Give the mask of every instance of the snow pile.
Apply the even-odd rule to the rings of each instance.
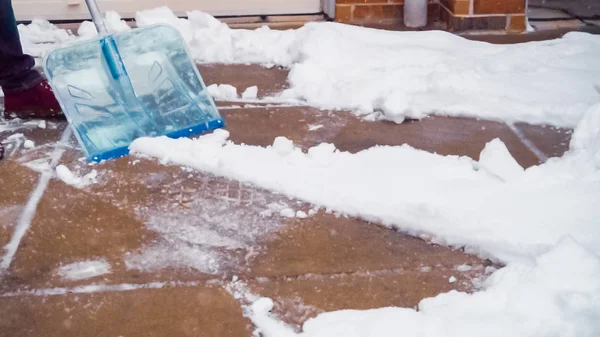
[[[577,127],[575,133],[573,134],[570,146],[574,152],[584,156],[589,156],[589,158],[594,163],[596,168],[600,170],[600,103],[590,108],[584,116]]]
[[[56,168],[56,174],[59,179],[65,183],[74,187],[78,188],[82,188],[91,184],[97,183],[97,171],[93,170],[89,173],[82,177],[75,175],[70,169],[63,165],[58,165]]]
[[[3,139],[3,143],[5,143],[7,151],[13,149],[12,153],[16,151],[22,147],[25,149],[31,149],[35,147],[35,142],[29,139],[27,139],[23,133],[15,133]],[[3,125],[0,125],[0,132],[5,131],[11,131],[11,125],[5,128]],[[14,129],[18,129],[18,124],[14,124]],[[24,127],[31,126],[31,122],[27,126],[21,125]]]
[[[78,36],[82,37],[83,38],[92,38],[98,36],[98,32],[93,22],[89,21],[85,21],[80,24],[80,26],[77,31]]]
[[[288,79],[291,87],[283,96],[287,98],[300,98],[312,105],[326,109],[349,109],[398,122],[408,118],[420,118],[431,113],[456,116],[470,116],[488,119],[537,123],[551,123],[558,126],[575,126],[587,108],[597,101],[599,96],[594,87],[600,79],[600,37],[583,33],[570,33],[557,40],[511,45],[497,45],[467,40],[446,32],[389,32],[331,23],[312,23],[297,30],[273,31],[266,27],[254,30],[234,30],[204,12],[188,12],[189,20],[179,19],[165,7],[138,13],[136,18],[140,26],[156,23],[171,24],[180,31],[190,46],[193,56],[198,62],[215,63],[248,63],[275,64],[292,68]]]
[[[462,272],[467,272],[472,270],[473,268],[471,266],[464,264],[456,267],[456,270]]]
[[[66,280],[74,281],[92,278],[95,277],[107,274],[111,272],[111,266],[106,260],[102,259],[100,260],[95,260],[82,262],[78,262],[62,266],[58,269],[56,273],[62,278]]]
[[[488,143],[480,154],[479,167],[487,170],[491,173],[506,181],[518,179],[519,176],[523,174],[524,170],[512,156],[504,143],[500,139],[495,139]]]
[[[35,147],[35,143],[31,140],[25,140],[23,144],[23,147],[26,149],[31,149]]]
[[[290,141],[281,137],[276,139],[273,146],[266,148],[234,144],[227,141],[228,131],[218,130],[212,134],[195,139],[142,138],[134,142],[131,147],[132,151],[158,157],[163,161],[187,166],[256,185],[352,216],[396,227],[413,234],[429,236],[438,243],[461,246],[466,245],[473,251],[507,262],[527,260],[547,250],[564,235],[571,235],[588,247],[600,247],[600,209],[596,206],[600,197],[600,173],[591,162],[588,151],[572,151],[563,158],[550,160],[547,164],[521,171],[499,140],[487,144],[481,164],[466,157],[442,156],[415,149],[409,146],[379,146],[355,154],[340,152],[331,144],[322,144],[303,152]],[[583,127],[575,132],[575,139],[581,139]]]
[[[256,86],[250,86],[252,87],[248,87],[242,94],[242,98],[245,99],[256,99],[258,96],[258,87]]]
[[[294,218],[296,217],[296,213],[293,209],[289,208],[285,208],[280,211],[280,216],[287,218]]]
[[[291,89],[285,94],[305,99],[309,104],[328,109],[344,108],[378,115],[382,118],[398,122],[408,118],[421,118],[427,114],[467,116],[512,122],[549,123],[560,126],[574,126],[588,107],[598,101],[598,93],[593,89],[600,75],[600,37],[581,33],[571,33],[558,40],[512,45],[495,45],[467,40],[446,32],[397,32],[379,31],[335,24],[307,25],[301,47],[303,58],[293,65],[289,77]]]
[[[124,261],[128,270],[153,271],[161,270],[165,268],[191,268],[207,274],[217,274],[224,263],[221,255],[200,246],[180,245],[175,249],[170,245],[163,244],[145,248],[142,253],[127,253]]]
[[[218,84],[213,84],[207,87],[208,94],[217,100],[230,101],[237,100],[238,96],[237,89],[233,86],[228,84],[224,84],[216,85]]]
[[[121,20],[121,16],[116,12],[112,11],[107,11],[105,18],[105,25],[108,31],[112,33],[116,33],[125,32],[131,30],[131,28],[125,21]]]
[[[208,14],[197,11],[187,13],[189,19],[178,18],[166,6],[136,13],[136,22],[139,27],[160,23],[171,25],[178,29],[189,46],[192,56],[197,62],[278,65],[290,68],[289,80],[290,88],[283,93],[281,99],[300,99],[311,105],[325,109],[348,109],[371,118],[382,118],[401,123],[406,118],[422,118],[429,114],[475,117],[485,119],[574,127],[588,108],[600,97],[595,89],[600,83],[600,37],[585,33],[568,33],[561,39],[512,45],[496,45],[468,40],[452,34],[439,31],[419,32],[390,32],[332,23],[312,23],[296,30],[272,30],[265,26],[255,30],[232,29]],[[77,38],[45,21],[37,20],[30,25],[19,27],[26,52],[39,56],[54,45],[68,42]],[[112,32],[130,29],[116,13],[107,13],[107,26]],[[95,36],[95,28],[88,22],[79,30],[85,39]]]
[[[198,11],[187,12],[188,20],[177,18],[167,6],[139,12],[136,16],[136,21],[139,27],[160,23],[171,25],[178,29],[190,47],[192,55],[197,61],[207,63],[253,63],[291,65],[296,56],[289,52],[294,48],[297,38],[297,32],[292,30],[286,31],[271,30],[266,26],[253,31],[247,30],[233,30],[223,23],[206,13]]]
[[[42,57],[49,50],[53,48],[58,44],[67,43],[76,40],[76,37],[72,35],[69,31],[58,28],[54,25],[45,20],[34,19],[31,24],[27,25],[20,24],[18,28],[22,45],[25,52],[35,57]]]
[[[395,337],[399,335],[428,337],[513,336],[525,337],[530,336],[599,336],[600,329],[600,259],[570,238],[564,238],[552,249],[529,263],[518,263],[510,265],[492,275],[485,283],[485,291],[469,294],[454,291],[424,300],[419,304],[419,311],[401,308],[387,308],[364,311],[347,310],[322,314],[304,324],[303,333],[297,334],[270,316],[268,312],[272,309],[272,302],[267,299],[258,300],[251,307],[249,316],[265,337],[300,336],[310,337],[361,336]]]

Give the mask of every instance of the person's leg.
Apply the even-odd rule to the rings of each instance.
[[[48,83],[38,71],[34,69],[35,61],[31,56],[24,54],[21,43],[12,6],[11,0],[0,0],[0,86],[4,92],[4,118],[11,118],[15,117],[26,118],[32,117],[37,118],[53,117],[61,114],[61,109]]]
[[[43,77],[33,68],[35,64],[34,59],[30,56],[23,53],[12,5],[11,0],[0,0],[0,86],[6,92],[31,88],[43,81]]]

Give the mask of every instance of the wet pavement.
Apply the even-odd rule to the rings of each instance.
[[[0,244],[19,243],[8,268],[0,278],[0,336],[252,336],[253,327],[243,313],[246,295],[268,296],[275,300],[275,314],[294,327],[321,312],[342,309],[365,309],[389,306],[415,307],[421,299],[452,290],[475,291],[491,263],[457,249],[440,246],[373,224],[320,210],[308,219],[288,219],[279,215],[279,210],[287,207],[308,212],[314,206],[247,184],[143,158],[129,157],[93,165],[86,162],[64,121],[18,123],[3,121],[0,127],[0,140],[21,132],[7,141],[7,158],[0,163]],[[464,155],[477,159],[486,142],[499,137],[522,166],[530,167],[567,151],[571,130],[521,124],[514,125],[463,118],[432,117],[400,124],[364,121],[347,111],[322,111],[311,107],[249,102],[218,102],[234,143],[269,146],[277,136],[286,136],[305,149],[323,142],[334,143],[340,150],[355,152],[377,145],[408,145],[439,154]],[[288,86],[286,69],[251,66],[204,65],[199,68],[207,84],[233,84],[240,91],[257,84],[261,96],[273,95]],[[101,275],[71,279],[61,274],[61,267],[84,261],[101,261],[110,266],[110,271]],[[56,164],[63,164],[80,177],[96,170],[98,182],[78,188],[65,184],[53,174]],[[35,141],[35,148],[24,149],[24,138]],[[467,272],[456,270],[459,264],[473,267]],[[452,275],[458,279],[454,284],[447,281]]]

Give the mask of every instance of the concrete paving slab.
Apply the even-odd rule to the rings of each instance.
[[[249,288],[254,292],[273,299],[275,303],[274,313],[286,323],[299,327],[307,320],[316,317],[319,313],[341,310],[366,310],[375,308],[394,307],[415,308],[422,299],[432,297],[452,290],[465,291],[473,291],[472,276],[433,267],[430,271],[424,272],[417,270],[387,270],[348,274],[307,275],[294,278],[269,279],[263,278],[251,283]],[[448,282],[450,276],[455,276],[458,282],[452,283]]]
[[[49,121],[33,120],[28,121],[22,120],[4,120],[0,117],[0,140],[5,145],[6,151],[5,155],[6,159],[19,160],[24,157],[29,158],[34,158],[39,151],[49,151],[60,138],[67,124],[64,120],[57,119]],[[33,141],[31,148],[27,146],[26,141]]]
[[[227,293],[219,287],[196,286],[187,288],[142,289],[130,291],[52,296],[38,296],[0,297],[0,337],[36,337],[40,336],[55,337],[107,336],[148,337],[179,337],[202,336],[238,337],[251,336],[252,330],[250,322],[243,317],[239,304]]]
[[[132,282],[141,280],[174,279],[167,276],[174,272],[160,273],[163,268],[158,264],[147,273],[128,271],[123,264],[128,254],[139,255],[141,260],[149,249],[152,254],[160,254],[158,248],[177,251],[182,245],[197,244],[189,239],[182,239],[182,235],[216,235],[227,244],[211,245],[201,242],[201,249],[195,252],[219,257],[219,268],[205,269],[211,263],[194,267],[195,260],[178,267],[193,268],[193,277],[200,278],[216,273],[226,277],[250,268],[252,275],[266,275],[247,266],[246,255],[251,251],[260,251],[257,240],[267,240],[283,226],[279,218],[269,222],[259,215],[273,203],[290,203],[286,198],[249,186],[172,166],[165,166],[152,161],[130,157],[91,166],[81,160],[81,153],[70,148],[60,161],[81,177],[95,168],[99,173],[99,182],[81,190],[68,186],[56,179],[52,181],[41,203],[30,232],[22,244],[34,247],[18,253],[14,265],[14,277],[10,287],[64,285],[53,273],[62,264],[101,257],[107,258],[114,269],[113,275],[104,280],[111,282]],[[224,112],[234,142],[265,146],[270,145],[276,136],[285,135],[305,148],[324,142],[334,142],[340,149],[355,152],[376,145],[395,145],[407,143],[421,149],[444,154],[468,155],[477,158],[485,143],[496,137],[503,139],[515,157],[527,167],[538,161],[524,146],[510,129],[500,123],[476,121],[467,119],[432,117],[422,121],[397,124],[382,122],[365,122],[347,112],[327,112],[305,107],[270,107],[247,109],[232,109]],[[333,272],[340,262],[323,265],[320,270],[288,270],[289,260],[273,268],[292,275],[316,272]],[[247,236],[238,235],[240,222],[245,224],[244,230],[252,229]],[[389,269],[395,266],[367,266],[369,270]],[[205,221],[217,213],[220,224]],[[77,227],[64,227],[63,223],[78,223]],[[74,238],[84,238],[74,245],[69,242]],[[222,222],[226,222],[232,225],[222,230]],[[123,235],[122,239],[115,239],[110,235]],[[320,126],[318,130],[310,131],[313,126]],[[110,230],[106,231],[106,223],[110,223]],[[100,227],[105,232],[95,233]]]
[[[231,133],[233,142],[264,146],[271,145],[275,137],[283,135],[305,148],[317,145],[322,142],[334,143],[338,149],[354,153],[378,145],[397,145],[408,144],[418,149],[445,155],[463,155],[478,160],[479,154],[487,142],[495,138],[501,139],[518,162],[525,167],[539,164],[540,160],[524,145],[516,134],[504,123],[463,118],[441,117],[428,117],[419,121],[407,121],[401,124],[383,121],[370,122],[362,119],[349,112],[328,112],[306,107],[271,107],[260,109],[233,109],[222,112],[228,123],[227,128]],[[543,140],[550,144],[557,139],[548,139]],[[534,133],[541,129],[532,128],[530,130]],[[312,132],[310,128],[318,128]]]
[[[502,123],[464,118],[434,117],[428,117],[419,121],[408,121],[399,125],[394,123],[381,121],[373,123],[361,120],[357,118],[351,119],[338,135],[332,141],[339,149],[347,151],[354,152],[376,145],[395,145],[408,144],[418,149],[443,155],[463,155],[478,160],[481,151],[486,143],[496,138],[501,139],[518,162],[525,167],[539,164],[539,160],[523,145],[518,137],[510,129],[506,124]]]
[[[407,270],[418,270],[423,267],[437,265],[451,270],[456,265],[468,264],[473,265],[483,264],[482,260],[474,256],[465,254],[460,250],[456,250],[432,244],[420,239],[356,219],[340,217],[322,212],[310,218],[293,220],[288,226],[267,243],[265,253],[256,257],[250,267],[252,277],[274,277],[295,276],[309,274],[333,274],[402,269]]]
[[[548,126],[539,126],[522,123],[518,123],[514,125],[518,130],[519,135],[525,139],[521,139],[525,143],[529,142],[547,158],[560,157],[569,150],[569,146],[573,130],[565,128],[559,128]]]
[[[14,290],[28,287],[43,288],[65,285],[55,273],[60,266],[76,262],[100,259],[105,259],[115,270],[125,270],[123,263],[123,253],[137,248],[153,238],[153,233],[145,229],[144,225],[128,212],[117,208],[109,203],[54,179],[49,184],[40,202],[28,232],[21,242],[20,247],[15,256],[10,269],[11,277],[6,287]]]
[[[530,0],[529,5],[535,8],[555,10],[560,10],[569,15],[573,16],[586,18],[595,17],[600,17],[600,3],[596,0]]]
[[[298,326],[308,319],[324,311],[352,309],[367,309],[391,306],[415,307],[422,299],[455,289],[461,291],[473,291],[478,280],[484,276],[485,269],[490,263],[463,252],[431,244],[426,241],[358,220],[320,213],[312,218],[293,221],[273,239],[267,243],[264,251],[251,262],[249,287],[252,292],[275,299],[276,303],[275,313],[286,322]],[[469,272],[458,272],[457,267],[465,264],[472,268]],[[453,275],[458,282],[448,282]]]
[[[260,98],[274,95],[282,91],[288,87],[287,78],[290,70],[276,66],[268,68],[258,65],[233,65],[208,64],[204,65],[199,65],[199,70],[207,86],[213,84],[229,84],[236,87],[240,96],[246,88],[253,86],[258,86],[258,97]]]
[[[0,247],[4,247],[8,243],[12,236],[14,229],[18,222],[20,215],[28,200],[30,195],[33,190],[38,179],[38,175],[31,171],[22,169],[19,164],[13,161],[5,160],[0,163]]]
[[[78,335],[143,336],[250,335],[249,323],[241,317],[240,305],[221,290],[206,290],[203,284],[222,284],[236,276],[249,285],[251,292],[276,299],[278,316],[293,324],[299,324],[323,310],[364,309],[390,305],[412,307],[421,299],[454,289],[473,291],[489,263],[474,256],[355,219],[320,213],[311,218],[289,220],[279,215],[279,208],[286,207],[307,211],[311,206],[296,200],[246,184],[176,166],[164,165],[154,160],[130,156],[94,165],[85,162],[73,136],[66,144],[56,145],[66,127],[66,121],[59,121],[51,128],[41,129],[32,123],[29,127],[0,131],[2,140],[20,130],[38,145],[33,149],[21,149],[0,163],[0,189],[7,187],[11,193],[0,193],[0,210],[21,205],[26,201],[41,172],[53,172],[54,167],[47,166],[54,150],[64,150],[58,161],[79,176],[98,171],[97,183],[76,188],[53,177],[43,194],[30,227],[23,239],[8,273],[0,279],[0,296],[16,292],[16,297],[0,298],[0,337],[5,330],[11,336],[61,336]],[[269,106],[252,102],[219,102],[234,143],[269,146],[277,136],[286,136],[305,149],[323,142],[334,143],[340,150],[355,152],[377,145],[400,145],[406,143],[420,149],[447,155],[465,155],[477,159],[486,142],[495,138],[502,139],[518,162],[527,167],[541,162],[524,140],[528,140],[547,155],[563,152],[569,131],[516,125],[517,132],[506,124],[462,118],[431,117],[401,124],[364,121],[349,112],[320,110],[304,106]],[[240,91],[257,84],[262,97],[277,93],[286,87],[287,70],[254,66],[205,65],[200,67],[207,83],[232,84]],[[83,279],[69,279],[57,274],[58,269],[71,263],[102,260],[110,266],[110,273]],[[193,302],[197,292],[202,293],[202,301],[220,309],[223,316],[211,316],[210,308]],[[14,219],[0,228],[0,243],[12,235]],[[118,291],[122,285],[153,285],[158,289],[140,289],[126,292]],[[52,289],[64,294],[48,297],[30,296],[22,291],[46,293]],[[465,264],[474,267],[470,272],[458,272],[456,266]],[[5,219],[16,218],[21,210],[15,208]],[[449,276],[455,276],[459,282],[449,283]]]

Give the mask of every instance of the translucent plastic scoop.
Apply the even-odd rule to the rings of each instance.
[[[180,34],[174,28],[164,25],[151,26],[117,34],[107,35],[94,0],[85,0],[102,37],[54,50],[47,55],[44,63],[45,71],[64,112],[89,160],[98,161],[119,157],[127,154],[130,143],[137,138],[147,136],[154,137],[163,135],[174,138],[196,134],[224,126],[225,124],[208,92]]]

